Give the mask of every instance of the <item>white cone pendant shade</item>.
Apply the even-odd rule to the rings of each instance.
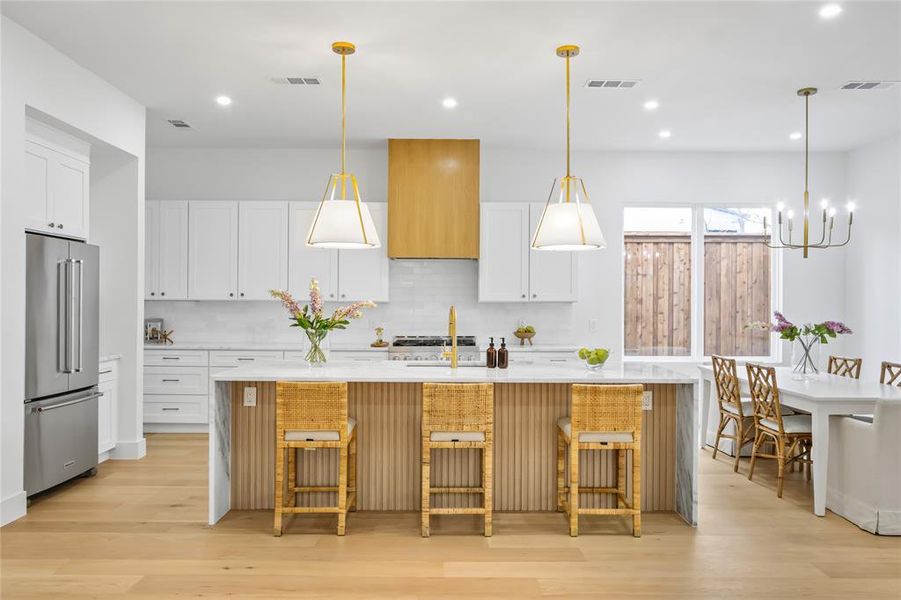
[[[330,176],[327,186],[307,235],[306,244],[313,247],[324,248],[356,249],[377,248],[381,246],[369,209],[361,199],[356,177],[345,170],[346,142],[346,57],[355,52],[355,46],[348,42],[335,42],[332,46],[333,51],[341,56],[342,64],[342,106],[341,172]]]
[[[538,224],[532,243],[534,249],[570,251],[600,249],[606,247],[606,243],[594,211],[588,200],[584,185],[580,178],[571,177],[555,180],[553,189]]]
[[[359,199],[355,176],[348,174],[333,174],[330,178],[325,197],[321,201],[307,237],[307,245],[315,247],[349,249],[377,248],[381,246],[368,206]],[[354,191],[354,199],[335,198],[342,186],[351,186]]]
[[[606,244],[599,223],[592,207],[583,180],[570,174],[570,59],[579,53],[578,46],[567,45],[557,48],[556,55],[566,59],[566,175],[555,181],[531,243],[532,248],[542,250],[572,251],[602,249]]]

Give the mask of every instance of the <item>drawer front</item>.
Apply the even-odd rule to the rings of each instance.
[[[145,349],[144,354],[144,366],[200,366],[204,367],[208,366],[208,352],[203,350],[165,350]]]
[[[353,351],[332,350],[329,356],[335,360],[363,362],[379,362],[387,360],[387,351],[381,352]]]
[[[144,367],[144,394],[171,394],[178,395],[207,394],[209,382],[209,369],[205,367]]]
[[[115,381],[117,374],[117,367],[118,361],[110,361],[108,362],[103,362],[99,364],[98,375],[98,383],[103,383],[113,381]]]
[[[210,367],[234,367],[248,365],[258,361],[279,360],[284,359],[284,352],[280,351],[210,351]]]
[[[542,365],[551,364],[571,364],[579,362],[576,352],[554,352],[548,351],[546,352],[540,351],[538,352],[509,352],[508,356],[511,363],[532,364]]]
[[[200,396],[154,395],[144,397],[143,420],[147,423],[208,423],[208,396]]]

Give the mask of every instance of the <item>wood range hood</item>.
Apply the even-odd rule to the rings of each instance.
[[[388,254],[389,258],[479,259],[479,217],[480,143],[478,139],[388,139]]]

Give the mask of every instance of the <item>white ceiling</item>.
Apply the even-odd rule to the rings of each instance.
[[[811,147],[823,150],[843,150],[898,132],[901,83],[883,91],[840,91],[839,86],[851,79],[901,80],[901,2],[845,2],[843,15],[829,22],[819,18],[817,2],[751,2],[451,3],[156,2],[5,2],[1,11],[148,107],[148,146],[333,147],[339,135],[340,59],[329,50],[332,40],[355,41],[359,52],[348,59],[348,143],[371,146],[389,137],[475,137],[492,146],[563,148],[563,61],[553,51],[561,43],[580,43],[583,53],[573,61],[574,147],[598,149],[790,150],[803,143],[787,139],[790,132],[803,129],[803,104],[795,90],[810,85],[822,90],[811,102]],[[635,78],[642,82],[633,90],[601,90],[582,87],[587,78]],[[319,75],[324,83],[317,87],[274,85],[270,77]],[[174,130],[165,119],[184,119],[194,130]],[[641,105],[649,97],[661,101],[657,112],[646,112]],[[460,106],[449,111],[440,104],[445,95],[457,98]],[[221,93],[233,97],[233,105],[223,108],[213,101]],[[672,130],[670,140],[658,139],[659,129]]]

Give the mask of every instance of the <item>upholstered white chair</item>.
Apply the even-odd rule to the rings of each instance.
[[[901,401],[886,399],[878,401],[872,420],[852,417],[833,417],[830,422],[830,435],[828,469],[827,508],[872,533],[887,535],[901,535]]]

